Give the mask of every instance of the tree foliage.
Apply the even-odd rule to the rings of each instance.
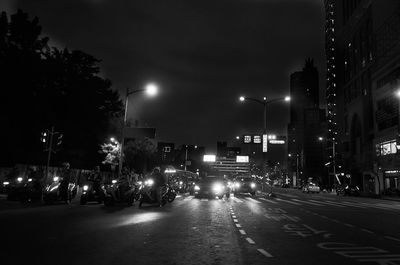
[[[146,172],[148,166],[154,163],[154,155],[157,151],[157,147],[148,137],[141,139],[137,139],[126,142],[128,143],[124,147],[124,159],[125,163],[129,168],[134,169],[138,172]]]
[[[42,30],[37,17],[31,20],[27,14],[20,10],[15,14],[11,15],[10,20],[4,11],[0,16],[0,62],[1,84],[0,97],[3,101],[0,105],[0,121],[4,129],[0,132],[1,139],[7,139],[0,161],[5,164],[22,163],[44,163],[45,159],[40,141],[40,133],[52,126],[65,136],[59,153],[54,156],[54,163],[69,161],[73,167],[90,167],[100,162],[102,158],[98,151],[99,144],[108,136],[111,125],[110,120],[121,118],[123,111],[123,105],[117,92],[111,89],[111,81],[99,76],[99,60],[88,54],[81,51],[57,48],[48,46],[49,38],[40,36]]]

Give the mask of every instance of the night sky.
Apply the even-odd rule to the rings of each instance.
[[[232,142],[237,134],[262,132],[262,106],[251,102],[239,103],[238,99],[240,95],[259,98],[266,96],[271,98],[289,95],[289,73],[301,70],[307,57],[313,57],[320,72],[321,90],[324,85],[324,17],[323,0],[205,0],[197,1],[183,0],[179,1],[163,0],[118,1],[114,0],[23,0],[1,0],[0,9],[13,13],[19,8],[33,16],[38,16],[45,35],[50,37],[53,45],[82,50],[102,60],[102,75],[112,80],[114,88],[124,92],[126,88],[137,89],[150,80],[160,84],[160,94],[155,98],[148,98],[143,94],[131,95],[128,117],[139,119],[142,126],[156,127],[159,140],[207,146],[208,151],[216,150],[216,141],[221,140]],[[268,109],[268,129],[272,132],[286,135],[289,107],[280,101]]]

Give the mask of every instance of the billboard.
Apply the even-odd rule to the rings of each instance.
[[[257,144],[261,144],[262,140],[260,135],[254,135],[253,138],[253,143]]]
[[[249,157],[247,156],[236,156],[236,162],[239,163],[248,163],[249,161]]]
[[[252,136],[250,135],[246,135],[243,137],[244,143],[251,143],[252,139]]]
[[[268,152],[268,136],[267,134],[263,134],[262,148],[262,152]]]
[[[215,162],[216,160],[216,155],[204,155],[203,157],[203,161],[206,162]]]

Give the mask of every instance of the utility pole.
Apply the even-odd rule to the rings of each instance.
[[[186,146],[185,155],[185,163],[184,170],[186,171],[187,170],[187,166],[188,152],[188,145],[184,145]]]
[[[46,130],[46,133],[42,133],[42,142],[47,144],[46,145],[44,151],[47,152],[48,152],[47,158],[46,169],[46,179],[48,178],[49,174],[49,170],[51,158],[51,154],[56,152],[53,141],[54,141],[56,135],[58,135],[58,141],[56,144],[57,146],[61,144],[62,142],[63,134],[59,133],[54,130],[54,125],[53,127],[52,125],[51,130]],[[46,142],[49,136],[49,139],[48,143],[46,143]]]

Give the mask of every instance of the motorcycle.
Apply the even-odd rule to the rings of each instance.
[[[145,181],[143,186],[140,190],[139,208],[140,207],[141,207],[143,203],[154,204],[154,203],[158,203],[156,194],[156,190],[153,188],[154,183],[153,179],[149,179]],[[165,186],[162,192],[161,200],[161,204],[164,205],[168,202],[170,203],[173,202],[176,197],[176,193],[174,189],[167,185],[168,186]]]
[[[80,204],[83,205],[87,203],[89,201],[96,201],[101,204],[103,202],[106,195],[106,190],[105,192],[104,186],[101,186],[100,183],[96,183],[92,181],[84,184],[82,189],[82,193],[80,199]]]
[[[20,192],[19,197],[20,202],[25,203],[23,202],[40,201],[42,198],[43,188],[41,183],[38,179],[29,178],[22,188]]]
[[[75,183],[68,183],[68,185],[67,190],[62,190],[63,188],[61,184],[61,180],[60,177],[54,177],[52,183],[46,187],[44,192],[43,195],[43,201],[47,204],[51,204],[55,202],[56,201],[63,201],[68,204],[69,203],[70,203],[77,193],[77,187]]]
[[[117,181],[118,180],[112,180],[112,184],[106,186],[106,195],[104,199],[104,205],[107,206],[111,206],[115,204],[116,203],[127,203],[128,206],[132,206],[135,200],[138,199],[138,187],[135,185],[126,185],[126,183]]]

